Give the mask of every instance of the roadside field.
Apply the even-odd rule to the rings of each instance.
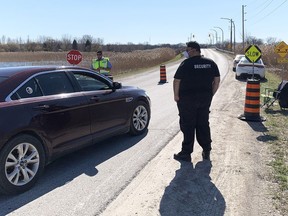
[[[267,109],[263,107],[261,115],[266,118],[266,121],[263,123],[268,130],[264,133],[263,139],[269,144],[274,157],[272,161],[269,165],[273,167],[274,171],[273,176],[273,182],[279,185],[278,190],[275,195],[276,207],[283,212],[283,216],[288,214],[288,109],[282,111],[277,100],[273,105]],[[261,83],[261,93],[264,94],[265,88],[269,88],[276,89],[281,81],[280,77],[274,73],[268,72],[266,74],[267,82]]]
[[[108,57],[112,64],[112,70],[111,72],[113,76],[120,74],[127,73],[142,69],[156,66],[175,58],[176,54],[175,50],[168,48],[155,48],[157,49],[144,50],[140,50],[129,52],[103,52],[103,56]],[[38,62],[42,64],[41,62],[49,62],[49,64],[64,64],[68,65],[69,64],[66,60],[66,56],[68,52],[46,52],[42,51],[40,52],[0,52],[0,62]],[[85,67],[90,67],[92,59],[97,57],[96,52],[81,52],[83,57],[82,62],[78,65]],[[56,63],[60,61],[62,63]]]

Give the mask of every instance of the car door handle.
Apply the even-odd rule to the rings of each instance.
[[[43,110],[47,110],[51,107],[48,105],[40,105],[35,107],[32,109]]]
[[[98,96],[93,96],[89,99],[92,101],[96,101],[96,102],[100,100],[100,97]]]

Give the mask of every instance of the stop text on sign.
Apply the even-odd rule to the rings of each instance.
[[[66,58],[69,63],[75,65],[79,64],[82,60],[82,54],[77,50],[72,50],[67,53],[67,57]]]

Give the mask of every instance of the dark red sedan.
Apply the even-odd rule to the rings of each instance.
[[[144,90],[130,86],[124,86],[88,69],[73,66],[69,67],[55,66],[31,66],[27,67],[20,67],[0,68],[0,192],[8,194],[21,193],[31,188],[39,177],[45,165],[54,159],[67,153],[109,137],[123,133],[129,133],[133,135],[138,135],[146,132],[150,118],[150,100]]]

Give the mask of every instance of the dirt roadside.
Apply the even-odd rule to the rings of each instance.
[[[178,134],[138,175],[106,209],[101,216],[130,216],[134,215],[143,216],[154,216],[158,215],[165,216],[197,216],[202,215],[255,216],[282,215],[273,207],[273,194],[275,186],[270,179],[271,168],[267,165],[272,159],[268,146],[261,138],[265,129],[263,122],[250,122],[242,121],[237,118],[243,112],[245,99],[246,83],[234,80],[234,73],[230,72],[222,83],[215,97],[211,108],[210,121],[213,142],[212,145],[211,162],[201,160],[201,149],[196,142],[195,151],[192,155],[192,164],[187,162],[179,163],[173,159],[173,154],[179,151],[181,147],[182,133]]]

